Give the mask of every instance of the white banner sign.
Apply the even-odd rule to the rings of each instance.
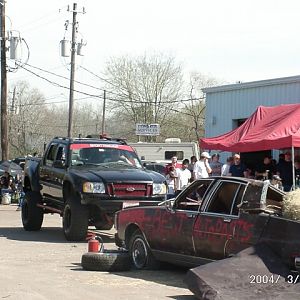
[[[156,136],[160,134],[160,125],[158,124],[136,124],[136,135],[152,136]]]

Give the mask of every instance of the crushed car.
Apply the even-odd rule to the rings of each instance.
[[[130,208],[117,212],[115,216],[116,238],[116,244],[128,250],[136,269],[148,269],[155,268],[160,261],[191,267],[197,266],[230,257],[249,247],[262,243],[268,246],[282,261],[290,270],[299,270],[300,252],[300,222],[284,218],[282,214],[283,208],[283,200],[285,193],[266,182],[243,178],[225,177],[211,177],[211,178],[196,180],[174,199],[167,200],[156,207],[142,207]]]

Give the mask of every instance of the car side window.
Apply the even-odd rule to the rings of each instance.
[[[46,156],[45,163],[48,166],[52,166],[53,163],[55,159],[55,156],[58,145],[56,144],[52,144],[49,148],[49,149]]]
[[[199,211],[200,207],[205,196],[209,188],[213,181],[214,180],[200,180],[196,181],[190,186],[183,191],[178,197],[175,202],[174,207],[176,209]]]
[[[221,214],[232,215],[238,215],[238,210],[237,206],[241,201],[245,186],[243,186],[239,183],[231,182],[221,182],[216,190],[212,196],[206,210],[208,212]]]

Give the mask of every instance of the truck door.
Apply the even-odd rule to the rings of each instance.
[[[42,191],[41,189],[42,194],[46,197],[53,197],[51,196],[52,194],[51,189],[53,185],[53,163],[55,159],[58,146],[58,144],[56,143],[52,143],[48,148],[45,154],[42,162],[41,162],[39,171],[40,183],[42,186]]]
[[[65,173],[66,167],[66,159],[67,149],[66,145],[62,144],[59,144],[57,148],[57,149],[54,162],[53,161],[52,173],[51,178],[52,176],[50,192],[52,197],[60,201],[63,197],[63,181]]]

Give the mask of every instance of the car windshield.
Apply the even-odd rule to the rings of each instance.
[[[95,165],[120,164],[138,168],[142,168],[141,162],[138,157],[134,151],[130,146],[124,145],[119,145],[97,144],[71,144],[71,165],[76,166],[84,165],[88,164],[91,165]]]

